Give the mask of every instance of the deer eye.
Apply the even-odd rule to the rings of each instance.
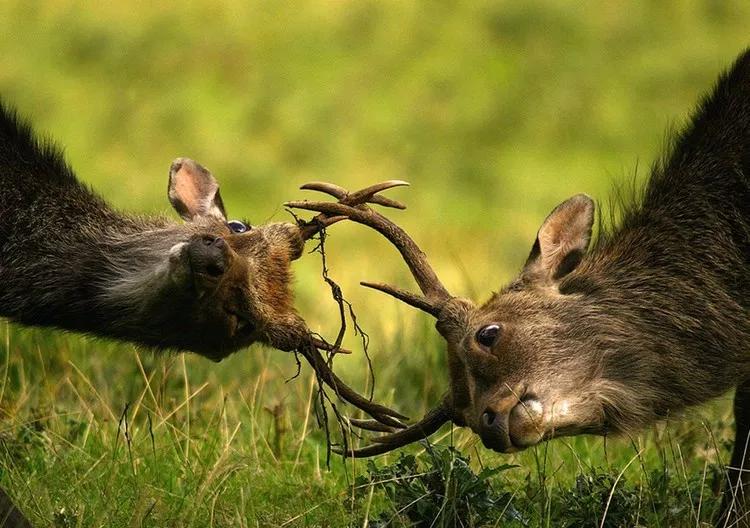
[[[501,327],[497,324],[490,324],[479,329],[475,336],[476,341],[481,345],[490,348],[497,340],[501,332]]]
[[[232,220],[227,223],[227,227],[235,234],[239,234],[247,232],[251,228],[246,224],[237,220]]]

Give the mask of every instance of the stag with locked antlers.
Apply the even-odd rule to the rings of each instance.
[[[471,428],[488,448],[501,452],[517,451],[555,437],[580,434],[629,433],[736,388],[735,402],[736,436],[721,519],[743,519],[749,508],[750,454],[750,272],[750,51],[745,51],[700,104],[689,125],[671,142],[667,154],[656,163],[643,190],[621,203],[622,219],[609,229],[602,226],[592,245],[595,203],[585,195],[576,195],[556,207],[541,225],[526,262],[517,278],[479,306],[448,293],[414,241],[397,225],[369,207],[338,203],[295,201],[286,205],[338,218],[343,216],[381,232],[400,252],[423,294],[419,295],[385,284],[363,283],[435,316],[438,330],[447,342],[450,390],[441,403],[415,425],[374,439],[375,444],[359,449],[344,449],[346,456],[373,456],[430,436],[448,421]],[[307,186],[340,198],[346,195],[338,188],[314,183]],[[354,424],[381,431],[382,426],[365,420]]]

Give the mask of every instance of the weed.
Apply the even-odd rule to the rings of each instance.
[[[371,522],[372,526],[388,526],[393,524],[397,518],[418,527],[428,527],[481,526],[499,521],[505,517],[509,519],[514,511],[509,504],[513,493],[495,487],[490,479],[516,466],[507,464],[483,469],[477,473],[472,470],[468,459],[451,446],[428,446],[428,456],[419,461],[414,455],[401,454],[394,464],[380,467],[372,460],[368,462],[366,476],[359,476],[355,482],[356,488],[361,491],[374,487],[384,493],[391,505],[391,510],[380,512]]]

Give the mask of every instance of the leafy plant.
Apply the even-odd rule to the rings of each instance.
[[[471,467],[468,459],[451,446],[429,446],[424,457],[403,454],[392,464],[380,467],[372,460],[368,461],[367,473],[354,481],[360,505],[373,489],[382,495],[387,505],[367,520],[373,527],[400,526],[442,528],[493,526],[552,526],[564,528],[613,528],[645,526],[687,526],[684,521],[699,518],[708,522],[717,504],[716,494],[711,491],[721,472],[717,465],[707,465],[706,474],[682,475],[666,466],[651,470],[635,483],[609,471],[592,468],[577,475],[571,488],[536,484],[527,475],[525,493],[519,485],[518,475],[504,475],[513,465],[502,465],[484,468],[477,473]]]
[[[477,474],[473,471],[467,458],[451,447],[432,446],[427,450],[428,457],[419,460],[413,455],[402,454],[394,464],[378,468],[372,460],[368,462],[367,475],[358,477],[355,487],[361,492],[373,486],[384,493],[392,506],[391,510],[381,512],[369,522],[376,527],[392,525],[397,519],[411,526],[420,527],[448,527],[479,526],[494,524],[504,517],[510,520],[517,514],[511,506],[512,494],[493,485],[490,478],[516,466],[507,464],[483,469]]]
[[[627,484],[623,479],[617,480],[616,476],[609,474],[592,472],[588,474],[581,474],[576,479],[575,486],[568,492],[560,495],[560,511],[555,517],[565,521],[560,525],[566,527],[626,527],[637,526],[640,511],[641,499],[637,490]]]

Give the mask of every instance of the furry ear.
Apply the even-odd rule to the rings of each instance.
[[[190,221],[200,217],[213,217],[225,222],[226,216],[224,205],[220,195],[218,182],[206,168],[189,158],[177,158],[170,166],[168,196],[173,206],[183,219]]]
[[[523,275],[534,280],[549,282],[557,281],[575,269],[580,262],[589,244],[591,238],[595,207],[592,199],[584,194],[580,194],[570,198],[556,207],[545,220],[538,231],[537,238],[525,265]]]

